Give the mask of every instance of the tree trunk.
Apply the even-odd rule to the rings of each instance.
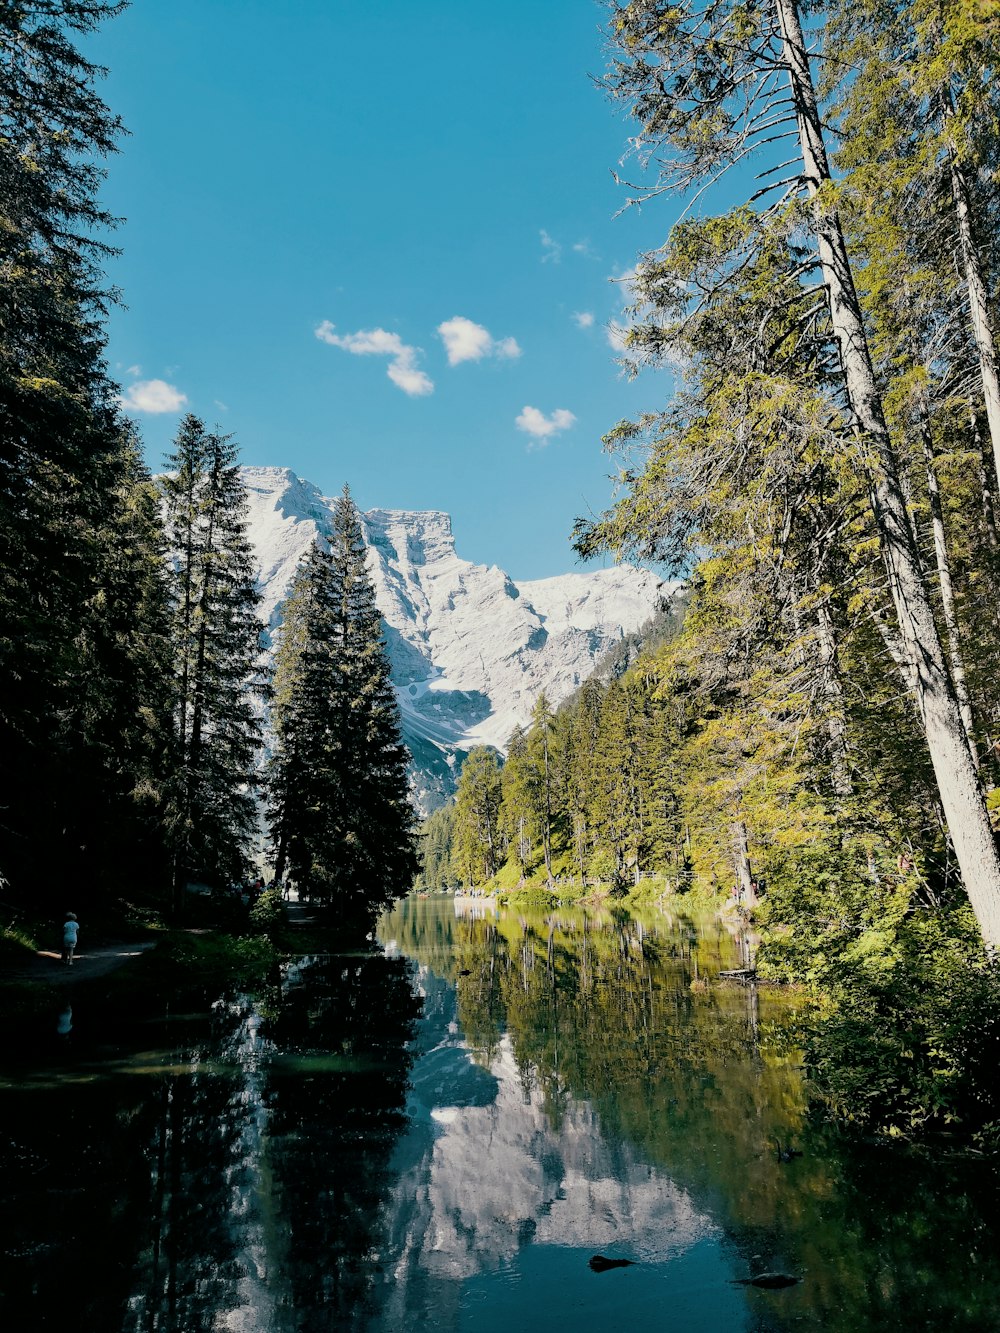
[[[936,473],[932,439],[925,406],[921,404],[918,428],[925,463],[935,556],[942,601],[942,609],[953,681],[963,724],[974,762],[978,768],[978,758],[974,739],[973,718],[962,653],[950,563],[947,547],[940,490]]]
[[[819,606],[817,616],[817,637],[822,675],[822,685],[827,707],[827,731],[830,747],[831,777],[835,795],[842,801],[852,795],[852,786],[846,739],[846,727],[844,715],[843,691],[837,669],[835,632],[828,602],[824,600]]]
[[[996,512],[996,488],[991,478],[991,472],[979,423],[979,416],[971,392],[969,398],[969,416],[982,493],[983,516],[990,550],[994,557],[1000,547],[1000,539],[998,535]]]
[[[977,352],[995,473],[1000,481],[1000,388],[994,332],[989,307],[982,262],[973,234],[969,187],[964,168],[953,147],[949,151],[949,173],[959,239],[959,247],[966,284],[973,334]],[[944,113],[946,124],[953,114],[949,100],[945,98]]]
[[[913,665],[917,698],[938,787],[963,880],[985,941],[992,949],[1000,945],[1000,859],[922,573],[913,529],[903,499],[899,469],[885,420],[839,216],[823,195],[832,184],[812,77],[795,0],[775,0],[793,101],[796,111],[805,183],[813,200],[814,223],[833,329],[839,344],[847,394],[856,420],[868,475],[873,513],[886,565],[903,648]]]
[[[752,911],[757,905],[758,900],[749,854],[748,834],[745,822],[738,820],[733,826],[734,863],[739,887],[741,905]]]

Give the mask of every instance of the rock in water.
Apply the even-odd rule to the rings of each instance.
[[[598,1254],[592,1256],[589,1261],[589,1267],[595,1272],[603,1272],[611,1269],[629,1266],[633,1266],[636,1261],[622,1258],[611,1258]]]
[[[777,1289],[789,1287],[798,1284],[802,1279],[797,1276],[787,1274],[771,1272],[766,1272],[748,1278],[731,1280],[733,1285],[752,1285],[759,1288],[768,1289]]]

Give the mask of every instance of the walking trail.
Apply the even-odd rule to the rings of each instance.
[[[96,947],[77,952],[72,965],[64,964],[58,951],[40,950],[31,957],[3,969],[3,978],[9,980],[41,981],[64,986],[87,981],[104,976],[145,952],[156,947],[156,940],[137,942],[111,941]]]

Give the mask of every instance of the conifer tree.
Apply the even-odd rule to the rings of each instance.
[[[398,711],[359,519],[347,486],[336,504],[329,541],[314,544],[299,567],[286,607],[277,655],[273,718],[277,745],[270,767],[270,833],[277,873],[289,873],[305,897],[334,908],[344,930],[365,931],[376,913],[409,888],[417,868],[413,813],[408,799],[407,752],[401,740]]]
[[[462,766],[455,799],[452,859],[457,871],[469,886],[481,884],[494,875],[502,863],[499,818],[502,794],[500,765],[495,751],[491,747],[479,746],[470,751]]]
[[[265,688],[259,654],[262,626],[255,613],[258,604],[253,553],[246,532],[246,492],[238,471],[237,450],[230,437],[207,432],[202,421],[190,414],[182,421],[169,463],[172,471],[162,479],[168,537],[176,570],[172,636],[176,688],[175,719],[177,766],[170,802],[169,829],[175,864],[175,893],[191,876],[202,876],[215,884],[243,876],[256,826],[256,767],[260,742],[260,726],[252,694]]]
[[[653,191],[702,185],[758,150],[769,154],[761,169],[767,182],[753,200],[770,193],[772,202],[758,214],[743,210],[759,224],[760,252],[797,229],[809,238],[801,273],[819,278],[836,355],[834,369],[840,385],[834,396],[846,411],[851,430],[851,456],[868,497],[868,515],[885,569],[893,637],[913,696],[966,889],[988,946],[1000,944],[1000,860],[924,572],[917,536],[907,507],[905,469],[887,421],[883,390],[878,381],[831,169],[813,69],[816,53],[807,45],[796,0],[748,6],[725,0],[678,6],[655,0],[636,0],[614,9],[613,34],[619,52],[608,83],[612,93],[628,101],[642,127],[636,143],[658,165]],[[791,177],[777,180],[782,164],[771,147],[784,131],[795,137],[799,148]],[[718,286],[739,281],[748,259],[748,248],[735,248]],[[663,349],[670,341],[649,324],[648,342]],[[696,311],[704,293],[690,290],[681,296]],[[771,350],[771,329],[765,324],[756,343]],[[652,512],[646,525],[655,545],[659,518]]]
[[[95,91],[102,70],[84,57],[78,43],[124,6],[101,0],[48,0],[43,4],[0,8],[0,700],[0,869],[15,885],[75,882],[83,897],[96,886],[109,887],[110,858],[125,867],[140,843],[154,860],[165,766],[163,721],[171,706],[163,650],[162,531],[131,431],[124,421],[103,360],[107,303],[101,264],[110,251],[105,237],[114,220],[100,206],[101,158],[113,151],[123,127]]]
[[[535,702],[532,714],[528,745],[528,755],[534,769],[534,787],[537,794],[537,810],[546,876],[551,883],[553,860],[553,839],[556,821],[556,766],[553,744],[555,732],[555,721],[553,711],[546,694],[543,690]]]
[[[542,818],[536,767],[529,752],[527,734],[518,724],[509,738],[502,780],[502,801],[500,813],[500,827],[506,839],[508,848],[520,870],[522,879],[531,859],[532,849],[540,835]]]
[[[430,888],[445,888],[454,882],[452,865],[456,807],[452,801],[433,811],[423,823],[419,832],[420,839],[421,869],[417,884]]]

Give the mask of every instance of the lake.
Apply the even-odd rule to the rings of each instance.
[[[308,1333],[317,1330],[594,1331],[683,1328],[687,1332],[999,1330],[997,1171],[992,1161],[848,1139],[809,1108],[792,994],[718,979],[747,956],[736,925],[652,911],[498,911],[491,902],[437,897],[405,899],[380,925],[380,952],[300,957],[248,992],[189,994],[164,1011],[142,1014],[78,991],[29,1046],[15,1040],[0,1066],[0,1326],[13,1332],[73,1327],[85,1333]],[[737,1284],[766,1270],[802,1279],[779,1290]],[[593,1255],[634,1262],[594,1272]]]

